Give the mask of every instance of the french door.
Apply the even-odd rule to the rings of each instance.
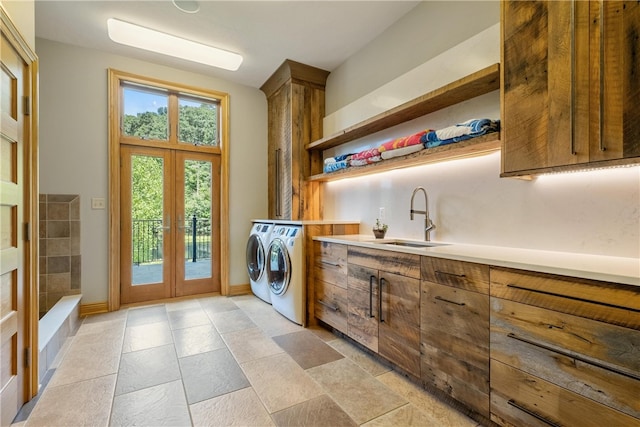
[[[121,151],[121,198],[120,202],[121,242],[121,300],[124,304],[181,296],[220,291],[220,184],[220,155],[191,151],[123,145]]]

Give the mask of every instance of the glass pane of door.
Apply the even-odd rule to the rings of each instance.
[[[211,161],[184,160],[184,207],[185,273],[185,280],[211,277],[211,246],[211,182]]]
[[[132,285],[158,283],[163,281],[165,229],[171,225],[169,215],[163,215],[164,197],[164,158],[142,155],[132,155],[131,160],[132,181],[131,186],[131,202],[132,252]]]

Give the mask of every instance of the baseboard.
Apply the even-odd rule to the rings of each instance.
[[[229,286],[229,292],[228,296],[232,296],[248,294],[252,293],[250,284],[243,284],[241,285],[237,285]]]
[[[108,302],[98,302],[100,303],[80,304],[80,316],[83,317],[88,315],[92,315],[104,313],[108,312]]]

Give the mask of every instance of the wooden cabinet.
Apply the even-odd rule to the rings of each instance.
[[[627,426],[640,425],[640,302],[640,288],[632,286],[590,281],[497,268],[491,268],[491,419],[501,425],[623,425]]]
[[[502,176],[526,175],[544,172],[607,166],[640,162],[640,109],[636,106],[640,95],[640,42],[640,3],[632,1],[506,1],[502,3],[502,52],[501,85],[503,89],[502,108]]]
[[[490,415],[489,406],[489,266],[485,265],[427,257],[422,257],[421,336],[421,371],[422,379],[425,383],[442,391],[488,419]]]
[[[420,377],[420,317],[420,257],[416,255],[392,252],[381,250],[349,246],[348,253],[348,323],[347,330],[349,336],[415,376]]]
[[[322,136],[322,120],[324,116],[324,104],[325,82],[329,72],[292,61],[286,60],[262,86],[261,90],[266,94],[268,103],[268,181],[269,219],[304,220],[322,219],[319,189],[318,183],[306,183],[305,179],[309,176],[312,163],[323,162],[318,153],[309,153],[305,148],[308,143]]]
[[[314,255],[314,314],[316,318],[337,329],[343,331],[347,331],[347,314],[348,310],[347,299],[347,245],[315,241],[313,245]]]

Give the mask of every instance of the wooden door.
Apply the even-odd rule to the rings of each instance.
[[[0,176],[0,425],[9,425],[25,401],[25,357],[26,345],[25,334],[26,302],[25,253],[27,246],[25,239],[25,205],[27,201],[28,190],[25,184],[25,113],[24,96],[29,94],[27,90],[29,77],[28,66],[7,39],[3,30],[0,50],[1,66],[1,97]]]
[[[378,344],[380,354],[414,375],[420,378],[420,280],[396,274],[380,271],[379,276],[379,292],[381,292],[380,305]]]
[[[122,231],[121,248],[121,296],[123,304],[220,291],[221,284],[220,263],[220,156],[213,154],[133,146],[123,146],[121,152],[122,157],[121,180],[123,184],[120,203]]]

